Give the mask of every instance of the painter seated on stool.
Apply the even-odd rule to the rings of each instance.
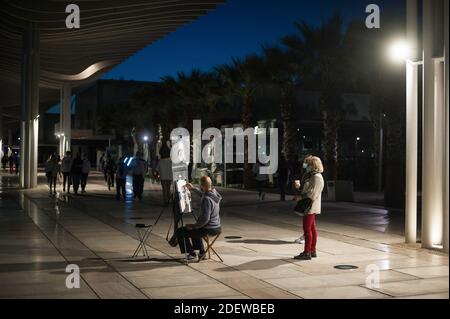
[[[197,258],[196,250],[200,251],[198,257],[199,261],[206,257],[205,249],[203,243],[202,238],[207,235],[215,236],[221,233],[220,210],[220,202],[222,198],[216,189],[212,189],[212,182],[210,178],[205,176],[200,179],[200,190],[193,187],[193,184],[186,184],[187,188],[201,196],[200,211],[200,216],[195,224],[188,224],[184,227],[177,230],[177,237],[181,253],[188,253],[188,259],[192,260]],[[186,242],[184,245],[183,236],[184,235]]]

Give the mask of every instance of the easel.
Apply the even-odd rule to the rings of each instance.
[[[185,253],[185,260],[186,264],[189,264],[188,253],[187,249],[185,231],[185,226],[183,216],[186,214],[192,214],[196,220],[196,217],[193,212],[191,205],[190,192],[185,190],[183,191],[179,188],[184,187],[185,181],[180,175],[180,179],[174,181],[173,210],[174,221],[181,222],[181,228]],[[174,234],[178,230],[175,228],[179,225],[174,225]],[[190,196],[187,200],[185,196]],[[180,245],[182,243],[177,243]]]

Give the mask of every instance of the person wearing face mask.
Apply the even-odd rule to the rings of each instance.
[[[309,177],[310,175],[307,170],[308,165],[306,161],[313,156],[308,154],[309,155],[306,155],[303,161],[302,168],[304,172],[300,180],[296,180],[294,183],[294,189],[295,189],[297,193],[295,196],[295,200],[299,201],[299,196],[301,193],[303,189],[305,182]],[[304,244],[305,242],[305,238],[303,233],[299,238],[297,238],[294,242],[298,244]],[[303,215],[302,215],[297,214],[302,218],[303,218]]]
[[[221,233],[220,204],[222,197],[212,185],[211,179],[207,176],[203,176],[200,180],[200,189],[194,188],[192,184],[189,183],[185,185],[189,190],[201,196],[200,209],[200,215],[195,224],[189,224],[182,228],[180,228],[176,231],[181,253],[188,252],[188,260],[192,260],[198,257],[194,251],[199,249],[198,262],[206,258],[206,252],[203,243],[202,238],[206,235],[214,236]]]
[[[310,204],[305,206],[305,210],[303,213],[303,228],[305,239],[304,252],[293,258],[301,260],[310,260],[317,257],[316,247],[317,239],[315,216],[321,214],[321,196],[324,186],[324,181],[322,174],[324,170],[320,158],[313,156],[306,159],[305,160],[308,176],[304,183],[303,187],[301,191],[300,200],[306,200]]]

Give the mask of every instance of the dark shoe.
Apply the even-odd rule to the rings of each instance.
[[[311,259],[311,255],[310,253],[306,253],[304,252],[299,255],[294,257],[294,259],[301,260],[311,260],[312,258]]]
[[[176,236],[174,234],[174,237],[173,235],[169,241],[169,245],[172,247],[176,247],[178,244],[178,240]]]
[[[315,252],[311,252],[311,257],[313,258],[317,258],[317,253]]]
[[[199,252],[198,259],[199,262],[203,260],[206,260],[207,258],[207,253],[205,252]]]
[[[195,253],[191,253],[187,255],[187,260],[189,261],[193,261],[191,260],[197,259],[197,257]]]

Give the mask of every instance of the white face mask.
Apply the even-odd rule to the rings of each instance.
[[[308,165],[307,163],[303,163],[303,169],[307,169]]]

